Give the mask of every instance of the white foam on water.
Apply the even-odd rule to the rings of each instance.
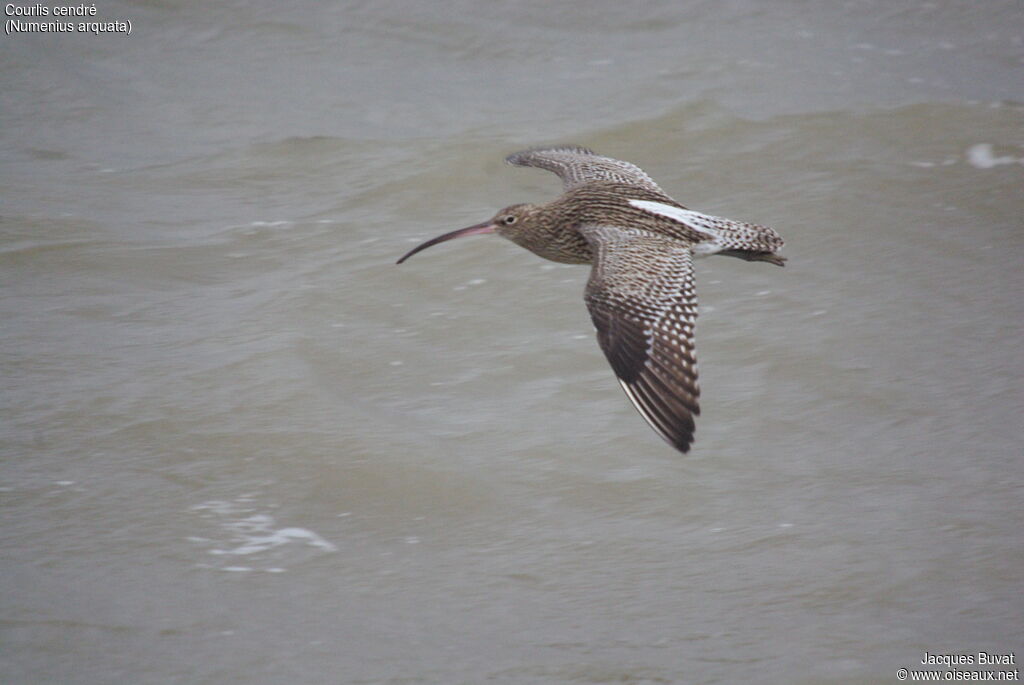
[[[984,169],[988,169],[1002,165],[1020,164],[1024,165],[1024,157],[1002,156],[995,156],[993,145],[988,143],[981,143],[973,145],[967,150],[966,155],[968,163],[977,168]]]
[[[250,505],[253,497],[247,496],[229,502],[217,500],[207,502],[190,508],[208,518],[219,519],[220,529],[226,533],[218,539],[214,536],[209,537],[189,536],[188,541],[209,546],[207,554],[226,558],[239,557],[252,557],[249,566],[229,564],[219,567],[223,571],[241,572],[257,570],[273,573],[283,573],[287,569],[279,565],[283,554],[289,558],[302,557],[302,548],[310,548],[324,552],[336,552],[337,547],[313,531],[305,528],[294,526],[279,527],[274,517],[263,513],[258,513]],[[275,551],[272,558],[277,564],[263,568],[258,555]]]
[[[215,500],[213,501],[209,501],[202,504],[191,507],[191,511],[207,511],[216,514],[228,514],[234,509],[234,505],[225,501]]]
[[[274,530],[275,523],[272,516],[257,514],[233,523],[225,524],[225,527],[236,532],[242,544],[232,549],[217,549],[209,550],[209,554],[224,555],[248,555],[266,551],[296,541],[304,542],[308,545],[330,552],[336,551],[337,547],[314,532],[304,528],[290,527]]]

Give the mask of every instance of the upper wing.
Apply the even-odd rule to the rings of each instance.
[[[697,373],[693,329],[697,314],[690,246],[668,237],[637,229],[609,226],[586,226],[580,229],[595,252],[594,264],[585,292],[585,300],[597,331],[597,338],[620,383],[639,412],[662,438],[682,452],[688,451],[695,430],[694,416],[699,414]]]
[[[515,165],[541,168],[554,172],[563,180],[565,190],[569,190],[585,183],[593,181],[608,181],[638,186],[664,195],[660,187],[644,172],[638,167],[630,163],[598,155],[586,148],[570,145],[547,148],[534,148],[515,153],[506,158],[507,163]]]

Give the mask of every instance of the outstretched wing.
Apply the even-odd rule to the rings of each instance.
[[[585,300],[597,331],[598,341],[625,392],[639,412],[662,438],[682,452],[688,451],[695,430],[694,417],[699,414],[697,373],[693,331],[697,313],[690,246],[667,237],[638,229],[611,226],[586,226],[579,229],[594,250],[595,260],[585,292]]]
[[[562,146],[528,149],[508,156],[505,162],[514,165],[540,168],[555,172],[562,180],[566,191],[591,181],[607,181],[638,186],[661,194],[665,193],[649,176],[638,167],[630,163],[598,155],[590,150],[583,147],[569,145]]]

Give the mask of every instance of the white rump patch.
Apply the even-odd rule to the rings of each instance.
[[[716,224],[721,220],[716,217],[658,202],[630,199],[629,204],[642,210],[672,219],[712,238],[717,238],[720,234],[716,229]]]

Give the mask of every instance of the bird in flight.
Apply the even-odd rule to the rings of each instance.
[[[784,243],[778,233],[769,227],[712,216],[689,210],[670,197],[636,165],[596,154],[585,148],[571,145],[528,149],[506,157],[508,164],[545,169],[561,177],[565,193],[547,204],[517,204],[504,208],[486,222],[441,235],[419,245],[398,260],[399,264],[424,248],[459,237],[493,232],[550,261],[592,265],[584,296],[601,347],[626,395],[650,426],[668,443],[685,454],[693,442],[699,395],[694,335],[697,306],[693,268],[693,257],[719,254],[784,266],[785,258],[777,253]]]

